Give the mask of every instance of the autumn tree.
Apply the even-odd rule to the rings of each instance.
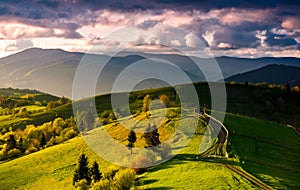
[[[169,103],[169,99],[167,95],[163,94],[159,96],[159,98],[161,102],[161,103],[165,105],[165,107],[167,107]]]
[[[148,112],[149,111],[149,107],[151,102],[151,98],[150,95],[146,95],[143,100],[143,104],[142,111],[146,113],[146,117],[148,117],[147,111]]]

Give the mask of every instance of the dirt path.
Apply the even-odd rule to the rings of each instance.
[[[207,120],[209,128],[208,128],[212,133],[214,132],[218,134],[217,137],[218,141],[211,145],[212,146],[205,151],[201,153],[201,155],[205,155],[210,153],[216,145],[217,147],[217,152],[222,152],[223,156],[227,158],[228,156],[226,149],[228,141],[228,137],[229,133],[225,126],[219,121],[213,117],[207,114],[202,114],[195,112],[197,114],[202,118],[203,118],[206,120]]]
[[[286,126],[292,128],[300,137],[300,132],[293,126],[288,124],[288,125]]]
[[[209,118],[212,129],[216,131],[220,130],[218,134],[218,143],[221,144],[226,147],[227,146],[228,138],[229,133],[225,126],[219,121],[211,116],[207,114],[201,115],[203,114],[198,114],[203,118]],[[234,166],[224,163],[223,164],[224,166],[230,170],[234,172],[240,176],[246,179],[260,188],[266,190],[271,190],[273,189],[256,178],[252,176],[246,172],[239,169]],[[227,152],[226,153],[228,156]]]
[[[227,164],[223,164],[225,167],[234,172],[242,177],[246,179],[260,188],[264,190],[272,190],[272,188],[262,182],[254,177],[243,171],[231,165]]]

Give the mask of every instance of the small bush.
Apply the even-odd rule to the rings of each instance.
[[[8,150],[7,157],[7,158],[11,159],[12,158],[16,158],[21,156],[22,154],[22,152],[18,149],[15,148],[13,149],[9,151]]]
[[[107,179],[103,179],[93,185],[92,189],[95,190],[109,190],[111,189],[111,185],[112,185],[110,181]]]
[[[115,186],[117,189],[128,190],[132,187],[133,187],[136,173],[131,169],[123,169],[116,173],[114,180],[115,180]]]
[[[7,156],[4,149],[3,148],[0,152],[0,161],[8,159],[7,158]]]
[[[117,172],[118,172],[120,168],[113,165],[112,166],[111,165],[103,175],[103,178],[108,180],[112,180],[115,176]]]
[[[38,149],[37,148],[32,146],[33,147],[29,147],[25,152],[25,155],[38,151]]]
[[[71,129],[70,129],[66,132],[65,137],[65,139],[70,139],[76,136],[77,136],[77,132],[75,130]]]
[[[75,183],[75,188],[76,186],[77,190],[88,190],[90,187],[88,184],[86,179],[83,179]]]

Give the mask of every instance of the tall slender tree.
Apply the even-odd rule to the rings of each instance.
[[[93,182],[97,183],[96,182],[100,181],[101,177],[102,179],[102,174],[100,170],[99,171],[99,166],[97,162],[95,161],[92,166],[90,173],[91,177],[93,181]]]
[[[143,104],[142,111],[146,113],[146,117],[148,118],[149,116],[148,115],[149,107],[151,102],[151,98],[150,95],[147,94],[144,98],[143,100]]]
[[[42,132],[40,143],[40,146],[44,148],[46,146],[47,142],[46,137],[44,132]]]
[[[158,129],[155,123],[152,127],[152,137],[153,141],[152,139],[154,146],[160,145],[159,144],[161,143],[159,137]]]
[[[17,148],[17,143],[15,139],[15,136],[12,134],[10,134],[8,139],[6,143],[7,145],[7,151],[11,150],[15,148]]]
[[[73,185],[75,185],[75,183],[83,179],[85,179],[87,182],[89,186],[91,182],[91,180],[88,164],[88,159],[85,154],[83,154],[79,157],[77,169],[75,171],[73,178]]]
[[[134,131],[130,131],[129,135],[128,136],[128,140],[129,144],[128,142],[128,147],[131,151],[131,155],[132,154],[132,150],[134,146],[134,144],[136,141],[137,140],[136,135]]]

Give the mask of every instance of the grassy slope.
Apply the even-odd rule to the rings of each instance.
[[[150,169],[149,171],[144,174],[140,175],[138,182],[140,186],[146,189],[214,189],[256,189],[257,187],[233,172],[227,169],[223,164],[219,163],[198,161],[195,159],[198,152],[199,144],[201,140],[201,136],[197,135],[191,141],[186,149],[169,161]]]
[[[263,119],[273,120],[274,121],[292,124],[296,127],[300,127],[299,115],[300,113],[300,103],[298,100],[300,94],[288,97],[279,89],[268,89],[252,86],[234,85],[226,84],[227,98],[227,112],[232,113],[251,116]],[[21,127],[25,127],[26,124],[32,124],[39,125],[53,120],[57,117],[68,118],[73,116],[72,104],[69,103],[51,110],[31,115]],[[277,97],[281,96],[288,106],[289,111],[287,113],[283,112],[278,112],[274,114],[267,113],[264,111],[266,106],[263,102],[258,102],[261,100],[256,98],[254,94],[260,92],[258,93],[270,92],[272,96]],[[152,97],[157,97],[161,94],[165,94],[169,97],[171,97],[172,91],[170,87],[164,87],[162,88],[133,92],[130,98],[130,107],[133,113],[141,108],[142,106],[143,97],[147,94],[151,94]],[[200,84],[195,84],[196,89],[199,96],[199,101],[200,105],[206,104],[209,108],[211,103],[209,87],[207,85],[202,83]],[[97,96],[95,100],[98,113],[100,113],[106,110],[111,110],[111,96],[108,94]],[[174,101],[172,99],[170,107],[174,105],[178,106],[178,100]],[[51,98],[50,95],[41,95],[41,99]],[[9,124],[17,126],[19,123],[14,124],[13,120]],[[89,101],[89,99],[85,99],[82,101]],[[0,121],[0,128],[3,127]],[[82,102],[78,102],[79,106]],[[17,119],[16,122],[20,122]],[[267,97],[268,95],[263,95]],[[121,111],[122,107],[120,107]],[[1,95],[1,88],[0,93]]]
[[[18,110],[24,107],[29,111],[35,111],[44,110],[47,108],[44,106],[39,106],[35,105],[35,101],[38,101],[42,103],[45,102],[54,101],[60,99],[57,97],[49,94],[45,94],[34,90],[30,90],[24,89],[26,90],[16,89],[0,89],[0,95],[5,96],[14,96],[16,100],[17,99],[22,100],[26,94],[30,94],[34,96],[34,100],[32,101],[31,105],[23,106],[18,107],[13,109],[18,109]],[[0,130],[7,127],[7,131],[11,126],[15,131],[18,127],[22,129],[26,127],[26,125],[30,124],[34,124],[38,125],[53,120],[57,114],[54,114],[53,117],[39,117],[44,115],[43,114],[43,113],[47,113],[51,111],[46,111],[48,112],[43,112],[31,115],[32,116],[24,118],[18,117],[14,117],[10,115],[6,116],[0,116]],[[61,108],[59,108],[56,112],[66,113],[68,111]]]
[[[269,185],[276,188],[292,188],[296,189],[300,187],[298,180],[300,176],[296,171],[299,171],[299,158],[297,158],[297,152],[299,152],[299,137],[296,136],[291,129],[283,126],[273,124],[269,122],[232,115],[226,115],[225,123],[231,133],[230,137],[231,149],[239,159],[233,159],[226,161],[238,167],[240,166]],[[1,178],[0,183],[0,187],[4,189],[20,188],[24,189],[72,189],[71,185],[72,177],[79,154],[83,152],[87,154],[91,162],[97,160],[102,170],[107,167],[109,163],[96,156],[87,146],[84,142],[81,137],[77,137],[67,142],[5,163],[0,164]],[[246,180],[229,170],[217,160],[203,161],[196,161],[195,158],[198,152],[199,145],[203,131],[200,130],[200,133],[194,137],[187,147],[178,155],[169,161],[165,163],[152,168],[147,172],[139,176],[137,183],[141,188],[162,189],[180,188],[195,189],[204,189],[209,188],[228,189],[232,188],[239,189],[246,189],[257,188]],[[119,136],[112,124],[108,124],[106,128],[113,136]],[[166,126],[159,130],[163,139],[163,130],[168,134],[164,128],[168,128],[167,124]],[[278,168],[277,163],[286,169]],[[124,136],[124,130],[120,133]],[[120,142],[124,137],[120,136]],[[252,137],[258,138],[253,141]]]
[[[90,162],[96,161],[101,165],[101,169],[106,168],[110,164],[97,156],[89,149],[81,137],[77,137],[62,144],[48,148],[43,150],[17,159],[0,164],[1,177],[0,184],[0,189],[12,189],[16,188],[23,189],[72,189],[72,176],[74,172],[76,166],[75,165],[80,154],[84,152],[89,158]]]
[[[273,187],[280,188],[292,188],[299,189],[300,185],[298,181],[300,177],[298,171],[300,171],[299,162],[299,137],[290,129],[283,126],[264,121],[227,114],[225,124],[228,128],[230,132],[230,136],[231,150],[240,160],[234,164],[240,165],[247,171],[256,177]],[[68,143],[52,147],[37,153],[20,158],[0,165],[0,188],[3,184],[7,184],[2,187],[14,187],[29,183],[28,187],[35,187],[40,190],[44,183],[55,187],[69,188],[73,171],[75,166],[67,166],[76,162],[78,156],[83,149],[87,149],[81,138],[75,138]],[[249,188],[248,183],[239,178],[221,165],[216,163],[187,161],[193,159],[198,147],[197,143],[192,143],[190,147],[197,147],[193,150],[187,150],[170,161],[162,165],[155,167],[148,172],[138,181],[146,187],[176,187],[189,185],[193,188],[202,184],[204,189],[205,185],[215,184],[222,185],[226,188],[240,184],[239,188]],[[254,104],[253,89],[243,88],[236,88],[230,87],[227,91],[229,96],[228,100],[229,104],[228,111],[245,114],[252,112],[255,116],[261,112],[255,112],[260,109],[265,105]],[[30,118],[31,122],[41,124],[56,117],[70,117],[72,114],[72,104],[67,104],[49,111],[36,114]],[[96,97],[98,111],[111,109],[109,103],[110,95]],[[201,104],[206,103],[209,105],[209,95],[205,86],[196,87],[200,95]],[[163,93],[169,95],[170,91],[168,87],[163,89],[145,91],[144,94],[151,93],[158,95]],[[131,98],[132,108],[136,109],[142,105],[142,98]],[[39,163],[40,167],[49,168],[39,173],[39,168],[34,168],[39,160],[44,159],[43,157],[47,158],[44,163]],[[63,177],[58,181],[52,174],[57,168],[56,174]],[[31,173],[30,169],[30,175],[26,175],[28,168],[33,168]],[[228,183],[216,181],[217,179],[230,181]],[[24,122],[23,121],[11,121],[10,125],[19,122]],[[187,184],[184,182],[187,178],[192,181]],[[92,155],[96,160],[96,156],[87,150],[88,154]],[[203,181],[206,175],[212,177]],[[99,162],[107,164],[97,157]],[[293,99],[291,99],[289,103],[293,105]],[[9,178],[13,174],[18,177]],[[213,171],[223,171],[219,174]],[[64,154],[67,152],[73,152],[70,154]],[[62,158],[56,160],[52,158]],[[296,118],[297,114],[292,116]],[[116,131],[111,130],[112,133]]]
[[[242,167],[249,172],[264,182],[275,188],[282,188],[299,189],[300,185],[299,181],[300,175],[300,160],[299,156],[300,148],[300,138],[293,130],[287,127],[261,120],[232,115],[227,115],[225,119],[225,124],[229,130],[230,133],[229,138],[231,145],[230,149],[238,156]]]

